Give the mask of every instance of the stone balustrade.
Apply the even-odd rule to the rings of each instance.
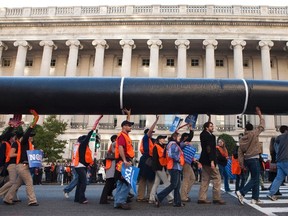
[[[200,15],[215,16],[219,15],[241,16],[280,16],[288,16],[288,7],[282,6],[256,6],[226,5],[128,5],[126,6],[85,6],[63,7],[57,7],[15,8],[0,8],[0,17],[12,18],[13,17],[48,17],[83,16],[100,16],[107,15],[111,16],[116,15],[123,15],[127,16],[131,15],[135,16],[136,15],[162,16],[172,15],[187,16]]]

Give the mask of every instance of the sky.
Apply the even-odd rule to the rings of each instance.
[[[288,0],[273,0],[275,1],[267,0],[235,0],[147,0],[143,1],[135,0],[0,0],[0,7],[36,7],[59,6],[88,6],[111,5],[153,5],[157,4],[166,5],[176,5],[180,4],[195,5],[209,5],[207,4],[214,5],[254,5],[283,6],[288,6]]]

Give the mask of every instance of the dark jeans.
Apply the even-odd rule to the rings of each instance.
[[[85,167],[84,167],[75,168],[75,169],[78,175],[78,181],[75,194],[74,202],[77,202],[82,203],[87,200],[86,199],[85,194],[87,182],[86,173],[87,175],[87,168]]]
[[[251,175],[251,179],[250,180],[240,191],[240,192],[244,197],[252,188],[252,199],[258,200],[259,198],[259,193],[260,175],[260,165],[259,158],[255,158],[253,159],[248,159],[244,161],[245,167],[247,167]]]
[[[239,191],[240,190],[244,187],[246,180],[246,178],[245,173],[240,173],[242,174],[236,175],[235,190],[235,191]]]
[[[159,202],[162,202],[165,197],[168,196],[169,193],[174,190],[174,205],[179,206],[181,205],[180,187],[181,185],[181,172],[180,170],[176,170],[172,169],[173,170],[168,170],[171,177],[170,181],[170,185],[163,190],[158,194],[157,195]]]
[[[107,199],[108,196],[112,196],[112,193],[113,191],[116,187],[115,183],[115,179],[113,178],[110,178],[106,179],[106,182],[104,188],[103,188],[100,200],[100,204],[104,204],[108,202]]]

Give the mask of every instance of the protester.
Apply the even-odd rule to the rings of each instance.
[[[245,130],[244,134],[239,141],[238,157],[241,168],[245,172],[246,167],[251,175],[251,179],[243,188],[236,192],[239,201],[243,206],[244,202],[243,199],[246,194],[252,189],[252,195],[251,204],[259,204],[263,202],[259,198],[260,170],[260,166],[259,155],[262,151],[262,145],[259,141],[259,137],[260,133],[264,131],[265,125],[265,121],[262,115],[260,108],[256,106],[256,113],[259,117],[260,123],[257,128],[253,129],[253,124],[249,123],[245,125]]]
[[[112,193],[115,188],[115,180],[114,176],[115,172],[115,150],[117,135],[112,135],[110,139],[112,143],[111,144],[109,147],[106,158],[105,168],[106,172],[106,181],[104,186],[102,192],[100,200],[100,204],[109,204],[108,200],[112,201],[114,200],[113,195]]]
[[[150,193],[149,202],[150,204],[155,203],[155,196],[157,191],[158,185],[159,187],[161,180],[163,183],[163,187],[168,187],[170,184],[170,176],[167,170],[166,145],[165,140],[168,136],[159,135],[156,140],[153,150],[153,159],[152,168],[154,172],[155,170],[155,178],[153,186]],[[168,203],[173,203],[174,197],[172,193],[173,192],[170,192],[167,197],[168,201]]]
[[[214,127],[212,122],[208,121],[203,126],[203,130],[200,135],[200,139],[202,151],[200,157],[199,161],[202,165],[202,177],[201,182],[198,199],[198,204],[211,204],[211,201],[207,200],[207,193],[210,181],[213,180],[213,203],[222,205],[227,203],[221,199],[221,177],[219,171],[216,166],[217,166],[216,151],[216,138],[213,134]]]
[[[222,139],[218,139],[217,145],[216,148],[217,163],[219,168],[220,175],[223,177],[224,181],[224,188],[226,192],[230,192],[232,191],[229,186],[229,177],[227,172],[225,168],[227,165],[229,157],[228,156],[228,151],[225,145],[225,141]]]
[[[34,116],[33,121],[28,128],[21,139],[20,142],[14,143],[11,147],[10,153],[10,157],[16,157],[16,164],[17,180],[9,190],[3,200],[5,204],[10,205],[14,204],[13,203],[13,197],[15,196],[18,189],[21,185],[22,185],[23,181],[26,186],[26,192],[28,200],[28,206],[38,206],[37,200],[34,192],[33,181],[32,177],[30,173],[27,154],[27,150],[33,150],[34,148],[31,141],[33,136],[36,134],[34,132],[33,134],[33,129],[36,125],[37,122],[39,118],[39,116],[35,110],[30,110],[31,114]]]
[[[93,163],[92,153],[89,147],[89,143],[91,136],[93,132],[96,128],[103,115],[101,115],[95,122],[93,126],[91,131],[86,135],[80,136],[77,141],[78,142],[80,143],[75,155],[75,159],[74,166],[75,164],[75,169],[78,175],[78,181],[75,194],[74,202],[78,202],[81,204],[85,204],[89,203],[85,195],[86,188],[87,182],[86,176],[87,174],[87,167],[91,164]]]
[[[160,208],[160,204],[164,199],[166,197],[174,190],[174,202],[173,206],[176,207],[181,207],[185,206],[185,204],[181,202],[180,188],[181,186],[181,175],[184,163],[184,155],[179,145],[180,145],[180,140],[181,136],[178,132],[174,132],[171,136],[168,143],[166,151],[167,165],[167,169],[171,177],[170,184],[170,185],[164,189],[159,193],[155,196],[155,205]]]
[[[131,208],[129,204],[127,202],[129,191],[130,193],[131,185],[122,177],[121,172],[121,167],[123,166],[128,167],[132,165],[132,161],[135,155],[135,153],[133,147],[131,138],[129,136],[129,132],[131,132],[131,128],[134,123],[129,121],[130,120],[126,120],[121,123],[122,130],[118,135],[116,141],[115,152],[115,156],[118,169],[116,169],[115,174],[116,186],[116,190],[114,202],[114,208],[118,208],[126,210],[130,210]],[[130,111],[126,110],[122,110],[127,113],[127,119],[130,119]]]
[[[240,190],[244,187],[246,179],[246,176],[244,170],[241,170],[241,169],[238,158],[238,151],[239,145],[238,143],[232,155],[231,170],[233,175],[234,174],[236,178],[235,185],[235,191],[239,191]]]
[[[286,176],[288,176],[288,128],[287,126],[285,127],[284,125],[285,129],[281,129],[285,131],[284,132],[276,138],[275,142],[274,147],[276,154],[277,170],[277,174],[271,186],[268,194],[267,195],[268,198],[273,201],[277,200],[277,198],[275,195],[278,190],[285,179]]]
[[[159,117],[157,114],[156,119],[150,128],[144,130],[144,135],[141,142],[140,147],[140,153],[141,151],[142,155],[140,158],[139,164],[138,166],[140,170],[139,175],[139,177],[137,199],[138,202],[148,202],[152,187],[154,183],[155,177],[155,173],[152,169],[151,166],[147,165],[147,160],[152,160],[154,144],[154,140],[152,138],[152,134],[155,132],[154,129],[159,119]],[[146,195],[145,197],[145,193],[146,191]]]
[[[181,189],[181,201],[184,202],[190,202],[191,200],[189,196],[192,187],[195,182],[195,175],[191,165],[192,164],[194,155],[196,150],[192,147],[192,145],[191,141],[194,135],[194,132],[191,124],[189,127],[190,133],[184,133],[181,135],[180,142],[180,146],[183,152],[185,162],[183,166],[183,179]]]

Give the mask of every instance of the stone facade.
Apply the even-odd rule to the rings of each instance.
[[[228,6],[206,5],[199,6],[183,5],[156,5],[136,6],[123,6],[63,7],[33,8],[0,8],[0,59],[0,76],[90,76],[99,77],[104,76],[189,78],[214,78],[284,80],[288,80],[288,55],[287,51],[288,41],[288,7],[258,6]],[[69,123],[69,129],[63,138],[69,140],[69,146],[80,135],[87,132],[93,123],[97,116],[59,116]],[[110,136],[118,132],[124,116],[105,116],[101,122],[99,130],[103,143],[102,154],[107,147]],[[216,126],[215,134],[229,133],[238,141],[238,134],[243,131],[236,128],[236,116],[213,116],[213,121]],[[278,134],[277,129],[281,124],[287,124],[288,117],[284,116],[265,116],[267,127],[260,140],[264,143],[264,153],[268,153],[268,147],[271,136]],[[131,136],[137,148],[143,134],[143,128],[150,126],[154,120],[154,116],[139,116],[133,115],[132,120],[136,123]],[[156,133],[161,134],[168,134],[168,127],[174,116],[161,116]],[[204,115],[200,115],[197,126],[194,141],[199,144],[199,133],[202,125],[208,118]],[[258,124],[258,119],[251,115],[246,118],[254,124]],[[0,121],[4,125],[10,116],[1,116]],[[70,149],[68,145],[64,158],[68,158]],[[24,120],[29,121],[30,116],[26,116]]]

